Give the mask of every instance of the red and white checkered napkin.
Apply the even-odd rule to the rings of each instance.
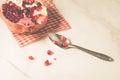
[[[58,31],[70,29],[70,26],[64,18],[58,11],[54,5],[52,4],[50,0],[42,0],[43,4],[47,7],[48,11],[48,21],[45,27],[42,28],[39,32],[35,34],[25,35],[21,35],[14,33],[12,33],[14,37],[17,41],[20,47],[23,47],[33,42],[35,42],[35,41],[40,39],[46,36],[47,36],[48,33],[52,31]]]

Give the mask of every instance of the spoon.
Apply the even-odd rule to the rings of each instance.
[[[64,49],[76,48],[81,50],[94,56],[100,59],[107,61],[111,61],[111,62],[115,60],[109,56],[106,55],[101,53],[97,52],[84,48],[77,45],[72,44],[70,40],[64,36],[59,34],[53,33],[49,33],[51,34],[48,34],[49,39],[56,45]]]

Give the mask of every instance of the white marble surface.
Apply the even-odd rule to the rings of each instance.
[[[5,80],[120,80],[120,75],[119,77],[120,71],[120,21],[120,0],[53,0],[54,3],[60,12],[66,19],[68,21],[72,28],[66,31],[63,31],[59,32],[59,33],[64,35],[71,39],[72,42],[79,45],[95,51],[101,52],[114,58],[115,62],[107,62],[99,59],[79,50],[74,49],[66,50],[60,49],[59,47],[55,46],[50,42],[48,38],[46,38],[35,43],[27,46],[23,48],[20,48],[2,20],[0,19],[1,24],[0,25],[1,38],[0,41],[0,56],[4,57],[0,59],[0,79]],[[43,65],[44,60],[47,60],[45,59],[49,59],[53,64],[47,67]],[[55,54],[51,56],[46,55],[46,51],[49,49],[54,50]],[[29,61],[27,57],[31,55],[35,57],[35,61]],[[8,63],[5,59],[9,60],[12,64],[12,65]],[[54,62],[53,58],[57,58],[56,62],[55,60]],[[19,67],[20,71],[17,69]]]

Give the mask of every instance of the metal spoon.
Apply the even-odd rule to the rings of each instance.
[[[72,44],[70,40],[62,35],[54,33],[50,33],[48,36],[51,41],[58,46],[64,49],[75,48],[79,49],[94,56],[100,59],[107,61],[114,61],[114,59],[109,56],[106,55],[101,53],[97,52],[84,48],[77,45]]]

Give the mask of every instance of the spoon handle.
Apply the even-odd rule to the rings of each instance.
[[[79,49],[92,55],[97,57],[106,61],[114,61],[112,57],[111,59],[111,57],[101,53],[90,50],[76,45],[71,44],[73,45],[70,46],[72,46]]]

